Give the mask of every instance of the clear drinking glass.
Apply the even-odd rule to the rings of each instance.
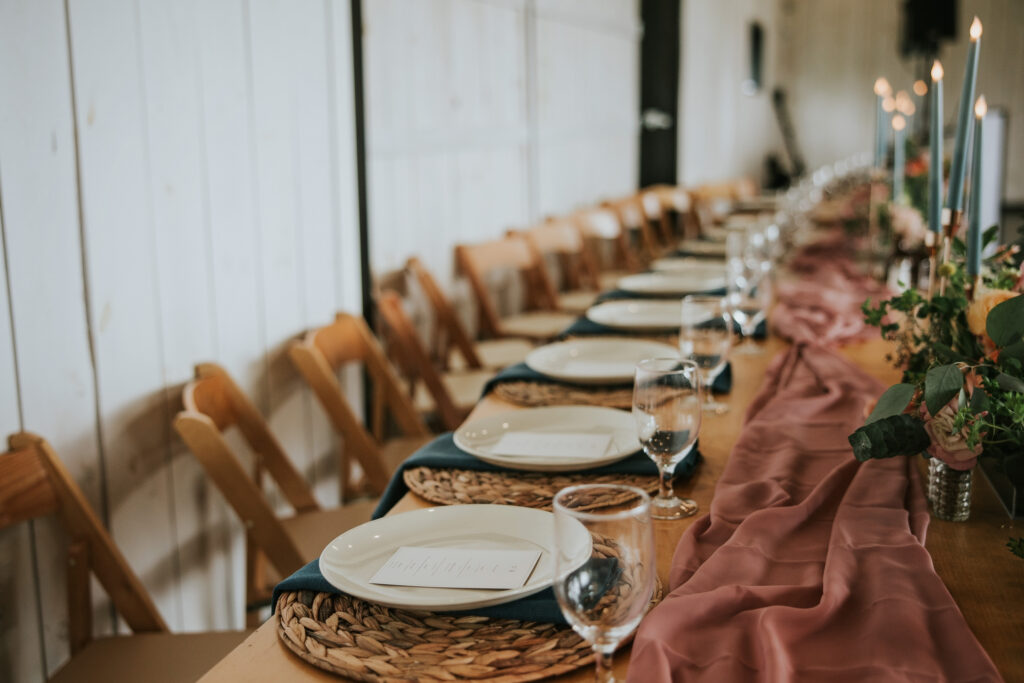
[[[681,356],[694,362],[699,367],[704,399],[702,408],[705,413],[723,414],[729,410],[728,405],[714,401],[711,386],[725,368],[733,341],[733,322],[729,311],[728,298],[702,295],[688,295],[682,300],[679,345]]]
[[[637,424],[639,439],[646,454],[658,465],[660,476],[659,494],[652,502],[652,517],[658,519],[677,519],[694,515],[699,508],[695,501],[676,497],[671,486],[676,465],[689,453],[697,439],[701,421],[700,371],[694,362],[675,358],[644,359],[636,367],[633,401],[633,414]]]
[[[556,543],[554,592],[562,612],[573,629],[592,646],[595,655],[597,681],[615,681],[611,666],[614,650],[638,626],[648,607],[655,587],[656,569],[650,499],[643,490],[629,486],[609,484],[587,484],[561,489],[554,498],[555,536]],[[582,566],[578,566],[578,525],[583,525],[590,533],[593,540],[591,556]],[[623,502],[615,507],[590,509],[594,497],[611,497],[619,498]]]
[[[753,335],[758,325],[766,319],[767,312],[771,302],[772,290],[770,274],[764,274],[759,278],[753,281],[749,288],[734,288],[728,295],[729,310],[732,317],[739,326],[744,339],[743,343],[736,347],[736,352],[743,354],[756,354],[761,352],[760,346],[753,341]]]

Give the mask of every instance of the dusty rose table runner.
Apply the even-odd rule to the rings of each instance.
[[[887,288],[859,271],[849,257],[850,248],[842,234],[838,233],[801,249],[800,253],[789,264],[790,269],[799,275],[799,280],[779,284],[777,294],[777,304],[772,315],[772,327],[779,335],[797,342],[805,341],[827,344],[841,344],[878,335],[878,330],[865,324],[861,306],[867,298],[875,299],[889,295]]]
[[[709,514],[697,521],[682,537],[673,560],[668,596],[642,623],[633,646],[628,680],[646,683],[657,681],[827,681],[831,683],[874,681],[999,681],[999,674],[975,638],[933,567],[923,544],[929,517],[919,476],[909,459],[899,458],[858,464],[845,437],[861,422],[864,402],[880,393],[882,386],[849,362],[820,346],[796,345],[774,361],[717,486]]]

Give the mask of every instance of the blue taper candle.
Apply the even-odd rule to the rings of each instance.
[[[879,77],[874,84],[874,91],[876,95],[876,129],[874,165],[878,168],[884,167],[888,130],[888,123],[886,114],[883,108],[883,102],[886,96],[890,94],[891,88],[887,80],[883,77]]]
[[[892,126],[894,130],[894,159],[893,163],[892,198],[894,204],[903,204],[905,169],[905,134],[906,120],[902,114],[896,114],[892,120]]]
[[[960,102],[955,142],[951,166],[946,206],[953,211],[963,211],[963,193],[967,150],[969,146],[972,124],[971,109],[974,99],[982,25],[976,16],[970,27],[970,41]]]
[[[981,221],[982,189],[983,185],[982,160],[983,122],[988,109],[984,96],[980,96],[975,107],[975,120],[971,175],[969,223],[967,241],[967,271],[970,276],[977,276],[980,272],[983,227]]]
[[[928,216],[929,228],[933,233],[940,233],[942,228],[941,223],[943,176],[943,109],[942,92],[943,70],[940,62],[935,60],[931,72],[932,79],[931,100],[931,112],[929,137],[930,145],[929,194]]]

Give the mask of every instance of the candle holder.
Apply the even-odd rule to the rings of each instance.
[[[962,221],[963,215],[962,210],[952,210],[950,214],[949,220],[944,222],[943,249],[942,264],[950,262],[953,237],[959,229]],[[939,296],[944,295],[948,277],[944,275],[940,278],[939,289]]]

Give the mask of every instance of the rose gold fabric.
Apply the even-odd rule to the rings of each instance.
[[[859,272],[848,256],[849,248],[840,233],[802,249],[790,264],[790,269],[800,274],[800,280],[779,284],[777,292],[777,304],[772,315],[772,326],[777,334],[797,342],[804,341],[833,345],[878,336],[878,330],[865,324],[861,306],[868,297],[874,300],[889,294],[887,288]]]
[[[639,682],[824,681],[835,683],[874,681],[1001,681],[937,574],[923,545],[929,518],[920,480],[913,463],[904,457],[857,463],[845,437],[862,423],[864,402],[878,395],[882,387],[852,364],[821,346],[796,345],[774,361],[718,484],[709,514],[695,522],[682,537],[673,559],[668,597],[643,620],[633,646],[628,680]]]

